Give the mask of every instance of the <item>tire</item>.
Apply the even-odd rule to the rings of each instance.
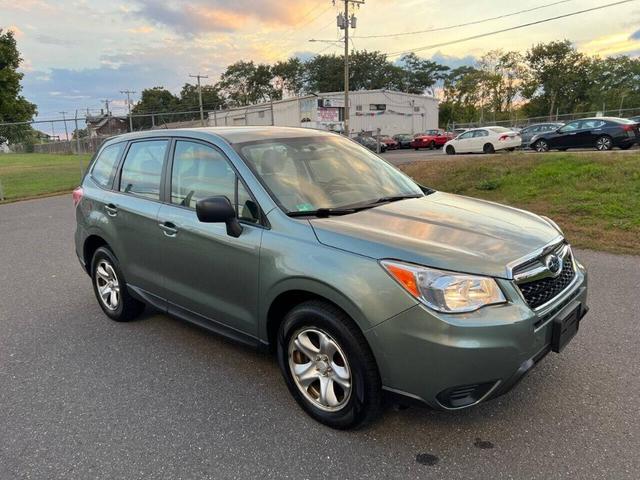
[[[493,145],[494,144],[488,143],[483,146],[483,153],[486,154],[491,154],[495,153],[495,149]]]
[[[622,145],[618,147],[622,150],[629,150],[633,145],[634,144],[630,144],[626,145]]]
[[[607,135],[601,135],[596,141],[596,149],[599,151],[608,151],[612,149],[613,147],[613,142],[611,137]]]
[[[448,145],[445,150],[446,154],[449,155],[455,155],[455,149],[452,145]]]
[[[415,151],[419,151],[419,147],[415,147]]]
[[[145,304],[134,298],[130,294],[127,289],[125,279],[115,255],[106,247],[100,247],[95,251],[91,264],[91,275],[94,292],[100,306],[105,314],[114,321],[123,322],[132,320],[141,314],[144,309]],[[111,291],[118,289],[113,293],[101,294],[100,290],[106,286]]]
[[[432,141],[430,145],[430,150],[432,150],[436,149],[436,146],[435,141]]]
[[[279,365],[289,391],[301,407],[314,419],[335,429],[349,429],[367,424],[379,415],[382,402],[381,380],[374,357],[361,331],[344,312],[327,302],[312,300],[294,307],[286,316],[279,329],[277,351]],[[327,382],[323,400],[321,382]],[[298,365],[298,374],[293,373]],[[329,346],[322,350],[321,345]],[[305,370],[303,365],[309,365]]]
[[[541,153],[548,152],[549,150],[549,145],[547,141],[543,139],[541,139],[536,141],[533,145],[533,149],[537,152]]]
[[[507,151],[509,152],[513,152],[517,149],[514,147],[510,148],[508,148]]]

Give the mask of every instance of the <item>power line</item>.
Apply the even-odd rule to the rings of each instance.
[[[632,2],[637,0],[624,0],[600,6],[573,12],[528,23],[494,31],[467,37],[442,43],[429,45],[421,47],[394,52],[386,52],[387,56],[392,57],[410,53],[415,53],[420,51],[432,49],[473,40],[528,27],[556,20],[573,16],[606,8]]]
[[[396,33],[394,34],[369,35],[363,36],[354,36],[354,38],[368,39],[371,38],[387,38],[404,36],[448,30],[468,26],[474,25],[518,15],[562,4],[570,2],[574,0],[562,0],[556,2],[543,5],[506,14],[465,23],[458,24],[416,31]]]

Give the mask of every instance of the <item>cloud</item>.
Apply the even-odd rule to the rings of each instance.
[[[171,29],[184,36],[191,37],[206,33],[221,32],[234,32],[242,29],[251,21],[275,25],[295,25],[299,20],[308,16],[311,11],[315,11],[324,0],[308,0],[296,1],[296,6],[292,7],[289,2],[280,0],[236,0],[232,2],[224,0],[194,0],[186,2],[165,2],[161,3],[154,0],[138,0],[139,7],[134,14],[148,21]]]
[[[636,40],[640,41],[640,30],[637,30],[630,35],[629,39],[632,40]]]
[[[431,56],[431,60],[437,63],[447,66],[452,69],[464,66],[473,66],[478,62],[478,58],[472,55],[467,55],[462,57],[458,57],[444,54],[439,51]]]

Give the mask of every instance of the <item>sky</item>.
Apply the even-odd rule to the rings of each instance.
[[[189,74],[199,73],[210,76],[204,83],[214,83],[227,65],[240,60],[272,62],[294,56],[307,58],[317,53],[341,53],[341,44],[309,42],[310,39],[335,40],[342,36],[336,26],[337,8],[328,0],[103,0],[0,0],[0,28],[14,31],[23,60],[23,95],[38,105],[40,119],[60,118],[62,110],[73,116],[76,110],[97,112],[103,106],[102,99],[109,99],[114,112],[123,112],[126,104],[120,90],[140,90],[155,86],[163,86],[177,93],[184,83],[191,81]],[[357,25],[352,44],[354,48],[394,53],[446,42],[610,3],[616,0],[447,0],[366,0],[365,4],[355,10]],[[536,43],[569,38],[579,50],[592,55],[640,55],[640,0],[622,5],[475,40],[420,51],[419,55],[453,66],[471,64],[486,52],[496,49],[523,51]],[[398,37],[376,38],[358,38],[440,28],[509,14],[528,9],[535,10],[467,26]]]

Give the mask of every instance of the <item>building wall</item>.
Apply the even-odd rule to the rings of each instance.
[[[375,132],[378,127],[383,134],[392,135],[403,133],[417,133],[438,127],[438,101],[431,97],[394,92],[375,90],[377,91],[356,91],[350,93],[350,128],[352,136],[362,132]],[[224,111],[209,112],[209,126],[269,125],[317,128],[324,129],[341,129],[342,122],[334,120],[343,116],[341,110],[344,105],[343,93],[331,93],[284,100],[276,102],[272,105],[268,103]],[[328,99],[337,107],[323,111],[318,110],[318,99]],[[370,105],[384,105],[384,110],[373,110]]]

